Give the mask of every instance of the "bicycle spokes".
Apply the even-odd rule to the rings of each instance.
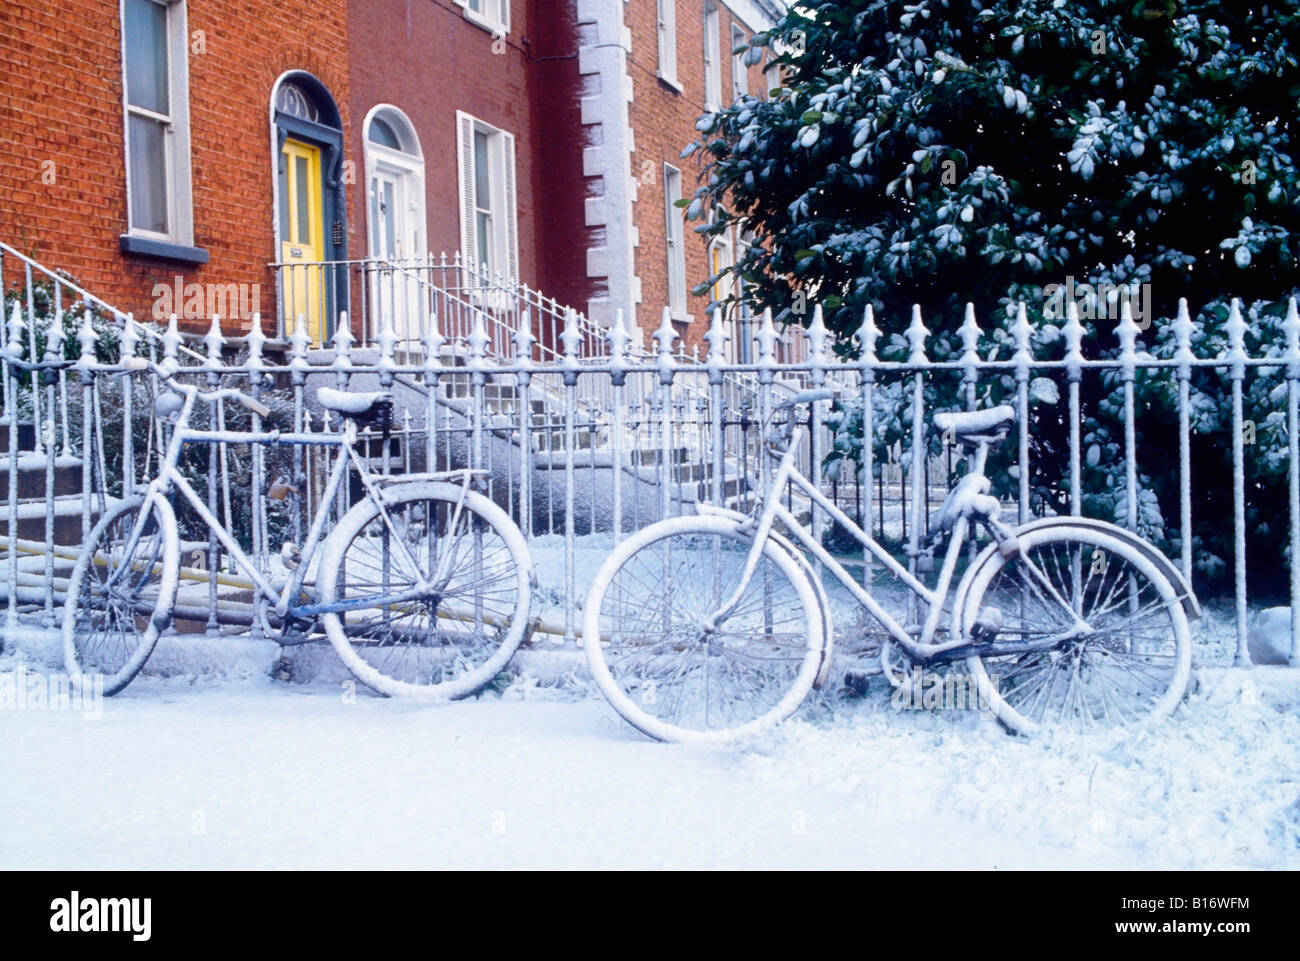
[[[631,555],[617,571],[600,601],[604,661],[613,680],[644,714],[677,728],[704,731],[736,728],[771,713],[799,677],[809,654],[809,625],[806,601],[785,570],[764,555],[755,573],[725,617],[716,616],[740,586],[750,541],[730,536],[685,533],[662,539]]]
[[[66,662],[73,673],[97,673],[105,675],[105,694],[115,693],[128,683],[144,662],[169,618],[176,588],[177,546],[171,513],[165,502],[136,502],[126,502],[114,508],[89,536],[70,579],[63,631]]]
[[[373,602],[345,613],[343,621],[349,641],[371,665],[388,677],[414,684],[439,684],[474,666],[496,647],[491,642],[511,623],[517,600],[517,565],[505,540],[475,513],[443,500],[418,500],[388,506],[388,519],[377,515],[358,532],[346,549],[339,576],[339,599],[369,599]],[[428,590],[418,591],[420,583],[428,584]]]
[[[1179,671],[1180,647],[1178,599],[1163,580],[1150,577],[1146,565],[1098,544],[1066,538],[1049,539],[1030,547],[1000,568],[979,602],[980,611],[996,606],[1002,617],[996,640],[1002,651],[1024,644],[1026,652],[984,659],[1002,698],[1029,722],[1080,727],[1133,721],[1153,712],[1174,684]]]

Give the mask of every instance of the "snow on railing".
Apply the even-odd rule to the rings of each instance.
[[[483,488],[533,538],[562,538],[568,598],[562,635],[572,643],[580,585],[574,560],[575,539],[596,531],[622,536],[702,502],[747,509],[769,479],[763,427],[793,383],[838,389],[836,414],[821,403],[799,413],[811,430],[800,458],[805,472],[828,463],[822,483],[849,515],[918,564],[931,515],[962,459],[952,446],[934,445],[926,394],[942,382],[971,410],[991,387],[1004,392],[1024,428],[1003,452],[1013,481],[1006,495],[1023,521],[1053,509],[1081,515],[1086,501],[1084,427],[1103,393],[1084,386],[1112,382],[1120,386],[1119,521],[1134,529],[1140,522],[1143,417],[1134,390],[1139,381],[1167,383],[1177,409],[1178,463],[1147,465],[1147,472],[1177,473],[1176,561],[1188,579],[1196,575],[1190,532],[1197,472],[1191,456],[1193,371],[1210,368],[1231,384],[1232,572],[1238,663],[1247,664],[1246,508],[1255,488],[1246,481],[1245,451],[1256,428],[1244,420],[1244,390],[1261,377],[1285,400],[1288,514],[1290,551],[1300,553],[1300,453],[1297,449],[1297,408],[1300,397],[1300,317],[1293,302],[1282,327],[1286,342],[1263,357],[1248,356],[1242,312],[1235,303],[1225,328],[1229,343],[1223,356],[1197,357],[1198,327],[1183,304],[1171,326],[1177,351],[1164,359],[1146,353],[1127,307],[1115,328],[1115,356],[1085,357],[1078,311],[1068,304],[1059,356],[1045,357],[1024,310],[1017,312],[1003,356],[979,356],[983,335],[971,308],[958,329],[961,351],[946,361],[931,358],[926,320],[916,308],[891,361],[880,358],[885,337],[869,309],[853,337],[855,356],[834,356],[820,310],[814,311],[792,363],[769,313],[742,327],[711,318],[704,360],[682,354],[671,318],[664,317],[648,342],[621,314],[605,329],[568,310],[553,331],[532,322],[540,300],[516,286],[517,318],[499,330],[464,285],[447,293],[465,325],[450,326],[433,310],[413,337],[381,314],[367,338],[356,338],[346,310],[335,315],[329,350],[314,348],[304,324],[291,330],[284,359],[269,351],[259,316],[234,354],[215,317],[198,351],[184,345],[175,322],[148,334],[128,316],[113,316],[113,337],[106,339],[87,308],[68,328],[76,344],[65,344],[63,304],[38,312],[21,289],[7,319],[2,364],[7,491],[0,505],[5,527],[0,573],[10,626],[30,617],[51,626],[77,546],[105,508],[155,476],[170,425],[153,415],[159,384],[123,361],[146,354],[203,387],[239,386],[273,409],[271,421],[216,403],[200,413],[219,431],[274,429],[333,434],[341,426],[315,403],[316,388],[393,390],[400,410],[387,436],[363,433],[359,449],[376,470],[401,473],[468,465],[486,471]],[[189,453],[185,465],[209,508],[269,568],[284,542],[299,543],[322,494],[323,452],[300,446],[291,451],[232,442]],[[199,591],[186,604],[212,632],[224,621],[222,585],[232,584],[214,537],[181,516],[186,590]],[[1062,424],[1064,477],[1043,476],[1031,425],[1049,415]],[[831,428],[847,412],[876,443],[848,452]],[[55,278],[82,308],[101,307],[87,293]],[[1300,606],[1300,564],[1290,570],[1292,610]],[[819,536],[833,537],[828,518],[813,516]],[[332,510],[346,510],[352,493],[343,490]],[[865,582],[881,576],[864,562]],[[1035,492],[1051,484],[1050,504]],[[1291,664],[1300,653],[1293,631]],[[1068,403],[1056,406],[1062,382]]]

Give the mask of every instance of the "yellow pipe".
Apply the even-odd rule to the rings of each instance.
[[[221,572],[217,576],[217,583],[223,586],[256,591],[256,585],[249,579]],[[562,637],[566,633],[562,625],[548,622],[538,618],[533,627],[533,632]],[[19,553],[46,555],[46,546],[42,543],[19,539],[14,542]],[[178,571],[182,579],[207,583],[209,579],[209,571],[182,566]],[[79,552],[61,545],[54,545],[53,557],[74,561],[78,560]],[[462,621],[474,620],[474,616],[444,609],[439,616]],[[108,562],[97,553],[95,563],[102,567]],[[484,618],[495,627],[500,625],[500,618]],[[581,637],[581,631],[577,630],[576,636]],[[6,539],[0,537],[0,546]]]

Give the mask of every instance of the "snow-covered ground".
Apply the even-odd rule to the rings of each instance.
[[[0,710],[0,867],[831,867],[1300,867],[1300,684],[1284,669],[1205,672],[1179,715],[1148,733],[1026,741],[972,715],[895,712],[884,695],[833,705],[815,704],[777,732],[745,747],[707,751],[650,743],[625,727],[579,684],[545,688],[523,676],[502,693],[448,705],[419,706],[344,692],[335,682],[280,683],[264,676],[277,648],[245,641],[221,668],[210,665],[200,676],[143,676],[92,720],[74,711]],[[41,670],[43,659],[21,651],[0,657],[0,671]]]
[[[987,867],[1300,867],[1300,673],[1283,668],[1230,669],[1234,624],[1230,606],[1214,605],[1195,629],[1197,668],[1187,700],[1176,716],[1142,735],[1121,731],[1087,737],[1017,738],[970,712],[895,711],[880,683],[862,699],[820,695],[791,722],[758,741],[722,751],[650,743],[625,726],[586,685],[584,661],[548,634],[513,666],[514,681],[507,689],[454,705],[416,706],[356,692],[328,645],[292,649],[294,683],[269,679],[279,646],[238,638],[163,638],[141,677],[91,719],[74,710],[0,709],[0,867]],[[60,671],[57,636],[30,630],[6,643],[0,674]],[[553,625],[564,621],[563,541],[541,542],[539,609]],[[575,558],[579,599],[610,545],[598,537],[581,539]],[[831,591],[841,624],[850,623],[843,594]]]

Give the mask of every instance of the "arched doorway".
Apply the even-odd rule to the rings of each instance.
[[[271,103],[275,180],[277,290],[280,307],[279,335],[286,338],[293,333],[298,318],[302,318],[313,344],[322,344],[333,336],[337,315],[348,303],[347,237],[343,169],[343,138],[340,115],[332,96],[316,78],[302,71],[285,73],[273,87]]]
[[[392,105],[378,105],[368,113],[365,123],[365,154],[367,183],[368,253],[373,263],[367,274],[370,282],[369,303],[374,330],[388,320],[401,341],[420,338],[423,328],[422,320],[431,306],[422,288],[423,260],[427,253],[425,205],[424,160],[417,135],[406,114]]]

